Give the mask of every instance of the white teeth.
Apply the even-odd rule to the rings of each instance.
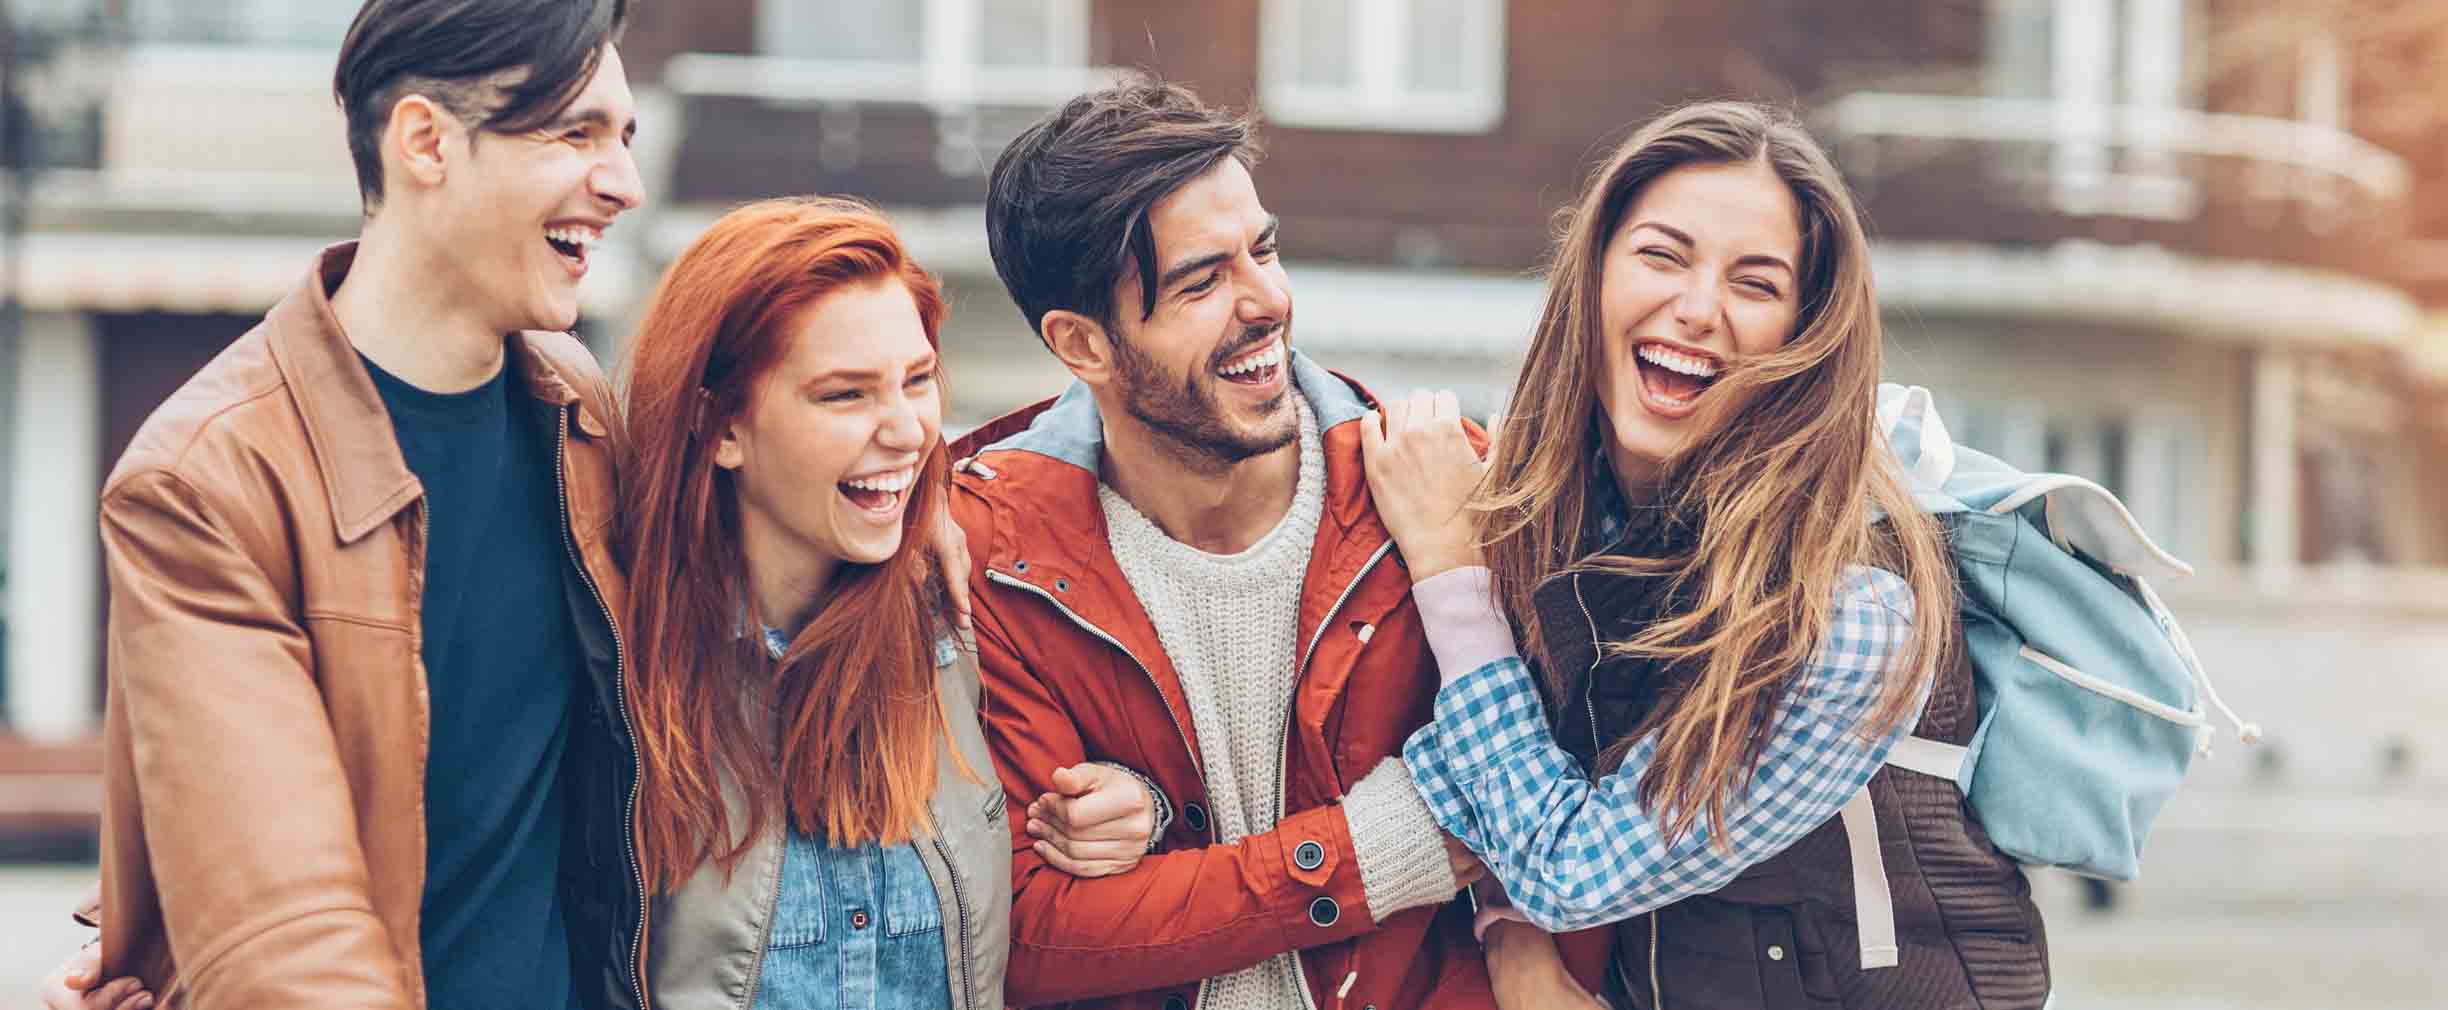
[[[1640,358],[1650,364],[1683,374],[1704,379],[1711,379],[1717,376],[1719,369],[1715,364],[1698,357],[1681,353],[1656,344],[1649,344],[1641,347],[1638,352]]]
[[[548,239],[565,244],[576,246],[584,250],[599,242],[602,237],[602,232],[596,229],[580,226],[548,229],[544,234]]]
[[[1244,358],[1220,370],[1218,374],[1226,376],[1245,374],[1265,368],[1282,364],[1287,356],[1284,346],[1281,342],[1276,342],[1267,349]]]
[[[914,481],[915,469],[904,469],[883,475],[844,481],[843,485],[854,489],[877,492],[898,493],[908,488]]]

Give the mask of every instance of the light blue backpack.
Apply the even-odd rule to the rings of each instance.
[[[2217,695],[2188,641],[2147,580],[2191,575],[2191,568],[2154,544],[2115,495],[2080,476],[2030,473],[1952,442],[1925,389],[1886,384],[1879,389],[1878,418],[1890,445],[1911,476],[1916,500],[1946,527],[1959,572],[1962,633],[1975,670],[1980,720],[1976,736],[1963,748],[1911,737],[1889,763],[1953,779],[1964,789],[1979,820],[1998,847],[2020,861],[2118,881],[2135,878],[2151,824],[2213,735],[2203,699],[2236,724],[2243,742],[2256,742],[2260,729],[2239,719]]]
[[[2134,879],[2152,823],[2214,734],[2203,699],[2235,723],[2245,744],[2256,742],[2261,729],[2237,718],[2217,695],[2188,641],[2146,579],[2191,575],[2191,568],[2154,544],[2122,503],[2098,484],[2071,475],[2030,473],[1953,443],[1924,388],[1881,384],[1877,417],[1888,444],[1909,474],[1916,502],[1944,526],[1959,573],[1961,631],[1974,671],[1979,723],[1965,746],[1908,736],[1892,750],[1888,765],[1952,780],[1965,792],[1974,815],[1999,849],[2020,862],[2116,880]],[[1863,968],[1893,967],[1899,952],[1874,807],[1865,787],[1840,812],[1850,848]]]

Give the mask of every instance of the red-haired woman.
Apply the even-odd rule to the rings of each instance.
[[[946,609],[924,535],[937,522],[947,485],[937,333],[945,308],[938,283],[906,255],[887,222],[863,204],[798,198],[748,205],[719,220],[670,267],[630,348],[622,518],[630,575],[628,687],[642,767],[637,850],[654,902],[646,952],[652,1001],[659,1010],[722,1006],[999,1009],[1008,941],[1011,843],[1005,803],[980,732],[978,675]],[[1092,853],[1108,870],[1126,868],[1145,850],[1145,834]]]

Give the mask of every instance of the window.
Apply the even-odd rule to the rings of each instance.
[[[198,3],[193,0],[129,0],[127,8],[131,36],[139,42],[175,45],[226,44],[307,48],[336,53],[356,13],[357,4],[324,0],[222,0],[212,3]]]
[[[2192,181],[2177,174],[2173,154],[2160,140],[2165,116],[2192,104],[2187,81],[2187,0],[1991,0],[1989,24],[1988,87],[1994,97],[2045,101],[2055,137],[2046,160],[2048,190],[2057,209],[2073,214],[2111,214],[2162,219],[2189,218],[2199,209]]]
[[[1261,98],[1271,119],[1292,126],[1427,132],[1485,132],[1501,121],[1504,109],[1504,0],[1264,0],[1261,13]]]
[[[965,76],[967,68],[1075,68],[1085,64],[1088,14],[1086,0],[924,0],[879,4],[861,0],[770,1],[758,5],[759,46],[765,55],[832,63],[925,69],[927,77]]]

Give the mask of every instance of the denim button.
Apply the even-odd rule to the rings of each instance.
[[[1781,961],[1785,959],[1786,953],[1785,949],[1780,945],[1770,945],[1767,949],[1767,955],[1771,961]]]
[[[864,930],[870,924],[870,915],[865,909],[854,909],[850,916],[850,924],[854,930]]]
[[[1296,867],[1302,870],[1316,870],[1324,863],[1324,851],[1322,845],[1314,841],[1304,841],[1297,846],[1293,855],[1293,861]]]
[[[1330,897],[1320,896],[1309,905],[1309,917],[1313,924],[1319,927],[1331,927],[1339,920],[1340,914],[1339,904]]]
[[[1030,567],[1027,561],[1016,561],[1014,566],[1017,571],[1021,573],[1026,573]]]
[[[1195,803],[1185,805],[1181,812],[1181,817],[1184,823],[1194,832],[1206,832],[1208,824],[1208,816],[1204,808]]]

